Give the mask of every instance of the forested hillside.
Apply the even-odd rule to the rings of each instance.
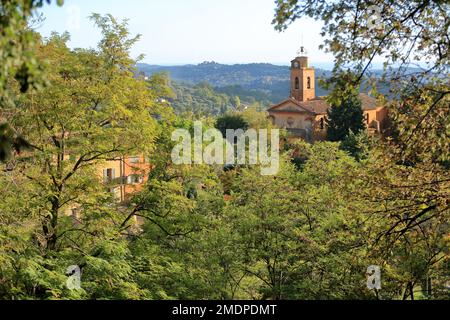
[[[170,66],[162,66],[143,64],[141,63],[137,65],[139,70],[149,76],[154,74],[163,72],[168,74],[171,79],[178,83],[188,84],[193,85],[206,82],[210,84],[216,91],[227,94],[231,96],[238,96],[243,101],[249,103],[257,101],[267,105],[278,102],[289,96],[290,87],[289,82],[289,67],[262,63],[229,65],[221,64],[214,62],[206,62],[196,65]],[[322,69],[316,69],[316,94],[319,96],[328,94],[319,84],[319,79],[326,79],[330,74],[330,72]]]
[[[217,114],[226,110],[233,104],[225,101],[239,97],[241,102],[248,105],[257,102],[266,108],[289,97],[290,91],[290,74],[289,67],[263,63],[226,65],[213,62],[205,62],[197,65],[162,66],[139,63],[137,65],[139,72],[149,76],[161,73],[165,74],[171,79],[174,89],[182,100],[174,100],[173,106],[177,112],[189,110],[195,113],[203,113]],[[328,95],[330,89],[325,89],[320,80],[328,80],[331,76],[331,71],[316,68],[315,84],[316,96],[323,96]],[[381,81],[382,72],[374,69],[370,76],[378,79],[378,89],[381,94],[389,95],[389,87],[386,81]],[[366,80],[360,86],[361,92],[368,92]],[[187,107],[186,102],[193,100],[194,104]],[[209,88],[206,90],[199,90],[199,88]],[[212,94],[216,97],[211,100]],[[415,71],[411,68],[410,72]]]

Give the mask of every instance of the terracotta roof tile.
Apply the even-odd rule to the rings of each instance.
[[[280,103],[269,108],[268,110],[275,111],[277,110],[272,110],[287,102],[291,102],[311,112],[318,114],[325,114],[330,106],[326,100],[325,101],[326,97],[315,97],[317,98],[304,102],[300,102],[292,98],[285,100]],[[363,110],[374,110],[378,108],[379,104],[375,98],[371,97],[364,93],[362,93],[359,95],[361,100]]]

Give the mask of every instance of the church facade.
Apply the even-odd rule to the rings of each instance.
[[[327,111],[330,107],[324,96],[317,97],[315,93],[315,69],[308,66],[308,58],[302,49],[300,55],[291,61],[290,76],[290,98],[270,107],[267,111],[274,125],[280,128],[285,128],[288,132],[291,139],[296,138],[301,138],[309,142],[325,140],[327,135],[326,121]],[[385,126],[387,118],[387,109],[378,103],[376,99],[361,92],[360,96],[367,129],[371,135],[382,132]]]

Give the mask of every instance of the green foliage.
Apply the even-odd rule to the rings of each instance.
[[[237,113],[233,114],[227,114],[223,116],[218,118],[216,121],[215,127],[221,132],[224,138],[226,137],[226,131],[227,129],[236,130],[241,129],[245,131],[249,128],[249,123],[244,119],[242,115],[241,115]]]
[[[1,2],[0,9],[1,18],[0,21],[0,63],[1,67],[0,78],[0,91],[4,96],[7,82],[12,75],[19,83],[21,92],[25,92],[31,87],[37,87],[41,80],[40,67],[34,56],[34,50],[36,43],[36,36],[27,24],[37,8],[42,7],[45,2],[50,4],[51,0],[6,0]],[[62,5],[64,1],[57,0],[58,5]],[[2,98],[10,98],[8,96]]]
[[[339,82],[335,87],[332,95],[330,95],[329,100],[331,107],[327,112],[326,122],[327,126],[327,138],[331,141],[343,141],[350,132],[357,134],[366,129],[364,121],[364,117],[358,92],[355,88],[350,90],[343,85],[341,86]]]
[[[29,143],[22,137],[12,130],[8,123],[0,123],[0,160],[8,160],[11,156],[11,151],[13,150],[19,153],[25,149],[30,147]]]
[[[172,99],[176,98],[176,94],[175,93],[170,86],[171,84],[168,74],[164,73],[159,73],[151,76],[147,83],[148,83],[149,89],[153,92],[159,97],[163,99]]]
[[[256,103],[253,104],[245,108],[241,113],[243,119],[248,123],[249,127],[250,127],[254,129],[269,129],[272,127],[272,123],[269,118],[267,112],[261,110],[262,108],[260,104]]]
[[[216,92],[208,83],[203,82],[194,86],[185,84],[171,83],[176,96],[176,97],[170,100],[173,107],[176,112],[181,115],[189,113],[199,116],[206,116],[210,115],[215,116],[223,114],[230,110],[233,110],[236,106],[236,97],[230,96]]]
[[[350,133],[346,136],[345,140],[341,142],[341,146],[342,150],[349,152],[357,161],[366,160],[369,155],[370,149],[370,143],[371,143],[367,134],[364,130],[358,134],[354,134],[351,130]]]
[[[0,182],[3,192],[1,204],[2,233],[7,235],[0,244],[3,260],[8,262],[0,277],[6,281],[0,292],[7,298],[34,298],[45,299],[82,297],[119,299],[138,298],[144,294],[130,279],[134,267],[128,263],[129,249],[119,226],[126,217],[119,207],[114,206],[113,194],[102,185],[97,167],[106,161],[117,159],[125,154],[150,153],[158,130],[157,123],[153,116],[164,111],[165,106],[157,103],[157,96],[148,90],[146,82],[134,78],[133,67],[136,63],[129,56],[129,49],[137,38],[130,38],[125,23],[118,22],[110,16],[93,15],[93,20],[102,31],[104,37],[96,50],[71,50],[65,45],[70,36],[55,34],[41,44],[35,54],[43,66],[48,77],[49,85],[38,92],[32,91],[19,97],[14,105],[7,109],[6,119],[15,132],[20,132],[26,137],[32,149],[26,154],[13,158],[3,168],[7,174],[2,174]],[[71,265],[79,265],[83,268],[84,291],[72,292],[65,287],[65,269]],[[70,218],[71,209],[80,213],[79,217]]]
[[[392,121],[391,142],[392,150],[396,156],[405,162],[414,163],[420,162],[425,163],[440,163],[448,166],[450,151],[450,142],[448,137],[450,118],[450,103],[449,86],[443,84],[437,80],[433,80],[425,87],[418,87],[417,81],[407,83],[400,93],[401,95],[398,101],[394,101],[391,116]]]
[[[0,3],[0,112],[3,112],[4,108],[13,104],[13,98],[15,94],[8,86],[8,82],[12,79],[16,80],[19,86],[21,93],[25,93],[30,89],[40,89],[45,83],[45,78],[42,73],[42,69],[34,54],[37,41],[37,36],[27,25],[35,13],[36,9],[43,6],[45,2],[51,4],[52,0],[5,0]],[[0,162],[10,157],[13,151],[19,151],[26,148],[28,145],[24,138],[20,136],[17,132],[13,132],[11,127],[6,124],[0,123],[2,127],[0,131]],[[56,0],[57,4],[61,6],[63,4],[63,0]]]
[[[371,76],[371,63],[378,57],[384,60],[384,83],[389,85],[391,101],[386,102],[391,119],[390,136],[384,144],[381,140],[366,162],[364,173],[369,184],[366,188],[357,190],[363,198],[371,199],[370,211],[376,222],[372,228],[376,232],[369,237],[373,260],[382,265],[387,274],[387,286],[377,297],[389,299],[413,299],[418,297],[416,287],[431,281],[436,287],[429,292],[423,290],[421,297],[429,299],[442,297],[442,270],[448,270],[448,224],[443,222],[449,220],[448,199],[449,195],[448,164],[448,125],[449,121],[448,98],[450,93],[448,79],[449,50],[448,27],[449,4],[441,1],[427,1],[419,2],[378,0],[369,2],[325,1],[320,0],[296,1],[281,1],[277,2],[276,16],[273,22],[278,30],[283,30],[290,23],[306,15],[324,21],[323,33],[326,39],[321,47],[335,55],[335,64],[331,85],[335,85],[332,98],[341,96]],[[427,60],[427,66],[409,73],[408,69]],[[379,17],[373,17],[373,7],[378,8]],[[377,204],[383,204],[380,209],[373,208]]]

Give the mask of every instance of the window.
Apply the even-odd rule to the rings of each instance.
[[[139,156],[133,156],[129,157],[129,162],[133,164],[139,163],[140,161],[140,160]]]
[[[367,125],[369,125],[369,115],[370,114],[366,113],[365,118]]]
[[[127,177],[127,183],[130,184],[138,184],[143,183],[143,176],[138,174],[132,174]]]
[[[324,118],[321,118],[320,121],[320,129],[323,130],[324,130],[325,126],[325,122]]]
[[[108,168],[103,170],[103,180],[105,183],[109,183],[113,181],[114,178],[115,180],[115,169],[112,168]]]
[[[311,78],[309,77],[307,77],[307,89],[311,89]]]
[[[299,89],[299,79],[297,76],[295,79],[295,89]]]

